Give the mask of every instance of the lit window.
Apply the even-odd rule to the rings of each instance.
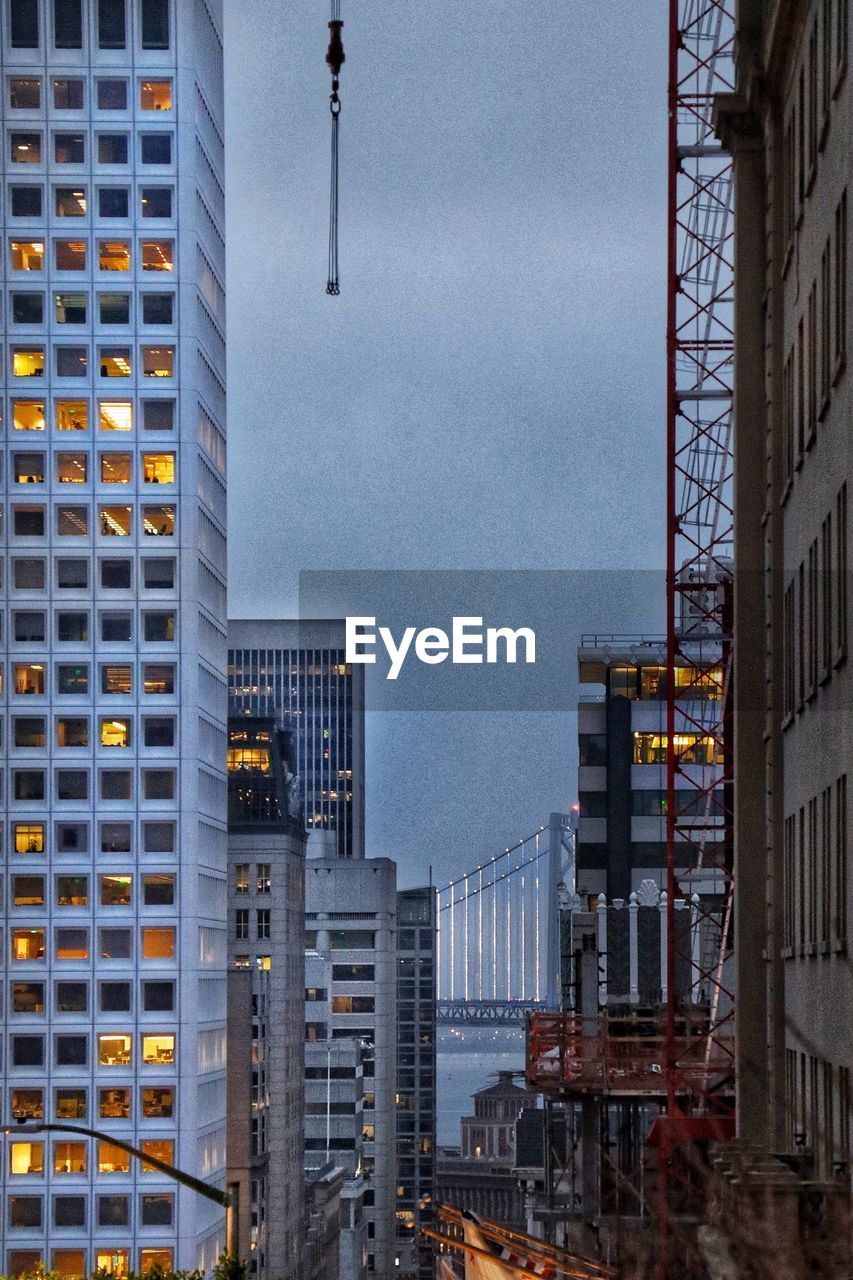
[[[85,483],[87,479],[87,458],[86,454],[62,453],[56,455],[57,473],[57,480],[59,484],[74,483]]]
[[[75,907],[88,905],[88,877],[84,875],[62,875],[57,877],[56,884],[56,897],[57,905],[61,907]]]
[[[28,1121],[44,1119],[44,1097],[42,1089],[33,1089],[24,1088],[11,1090],[10,1107],[12,1117],[17,1121]]]
[[[63,1175],[82,1174],[86,1173],[86,1146],[85,1142],[69,1141],[56,1141],[53,1148],[53,1170],[55,1174]]]
[[[11,269],[17,271],[42,271],[44,263],[44,241],[11,241]],[[171,269],[171,264],[169,267],[164,269]]]
[[[102,401],[99,405],[99,421],[100,429],[106,431],[130,431],[132,427],[132,403],[128,401]]]
[[[130,906],[132,897],[132,879],[131,875],[113,874],[105,874],[100,876],[100,894],[102,906]]]
[[[174,248],[172,240],[142,240],[141,246],[142,271],[172,271],[174,267]],[[41,261],[39,260],[38,266],[29,268],[18,268],[21,269],[41,269]]]
[[[99,267],[101,271],[127,272],[130,268],[130,245],[128,241],[113,240],[99,241],[98,251],[99,255]]]
[[[99,1114],[101,1118],[129,1118],[131,1113],[131,1101],[130,1090],[126,1088],[100,1088],[99,1093]],[[114,1037],[100,1036],[99,1040],[102,1046],[104,1041],[114,1039]],[[121,1039],[130,1039],[125,1036]],[[103,1065],[103,1058],[100,1059]]]
[[[13,823],[13,835],[15,852],[23,854],[32,853],[43,853],[45,849],[45,828],[43,822],[35,823]]]
[[[42,1175],[44,1171],[44,1143],[40,1141],[34,1142],[13,1141],[10,1145],[10,1174],[18,1176],[35,1175]]]
[[[240,863],[235,865],[234,869],[235,885],[235,892],[238,894],[247,894],[249,891],[249,864]]]
[[[107,1273],[116,1280],[123,1280],[129,1274],[130,1260],[129,1250],[121,1248],[110,1247],[109,1251],[105,1251],[105,1246],[101,1246],[95,1252],[95,1268],[97,1272],[103,1272]]]
[[[131,480],[131,455],[127,453],[105,453],[100,455],[100,478],[102,483],[109,484],[129,484]]]
[[[86,216],[87,208],[87,200],[85,188],[55,188],[55,211],[57,217],[81,218]]]
[[[143,466],[144,482],[148,484],[173,484],[175,480],[175,453],[145,453],[143,457]]]
[[[61,431],[79,431],[86,430],[88,426],[88,402],[84,400],[59,400],[56,405],[56,421],[57,429]]]
[[[161,1066],[174,1064],[175,1058],[175,1034],[143,1034],[142,1039],[142,1060],[144,1064]]]
[[[36,110],[40,109],[41,89],[41,80],[36,78],[12,78],[10,82],[10,108],[15,109]]]
[[[99,1066],[126,1066],[131,1065],[132,1057],[132,1040],[129,1035],[107,1034],[100,1034],[98,1040]]]
[[[86,1275],[86,1258],[85,1251],[81,1249],[53,1249],[51,1263],[51,1271],[62,1280],[83,1280]]]
[[[126,695],[132,693],[132,684],[131,667],[126,665],[106,665],[101,668],[101,688],[103,694]]]
[[[142,347],[143,376],[148,377],[172,377],[174,373],[174,364],[175,348],[170,346],[152,347]]]
[[[66,1089],[57,1089],[55,1096],[55,1110],[56,1118],[60,1120],[85,1120],[87,1116],[87,1094],[85,1089],[70,1088]]]
[[[144,534],[152,536],[174,536],[175,510],[174,506],[144,506],[142,512]]]
[[[55,297],[55,303],[56,323],[61,324],[85,324],[87,316],[87,295],[83,293],[57,293]]]
[[[104,378],[131,377],[130,352],[129,348],[115,347],[104,347],[99,350],[99,366],[100,376]]]
[[[143,1117],[148,1118],[172,1118],[174,1107],[174,1089],[170,1086],[147,1086],[142,1088],[141,1093]],[[160,1145],[163,1140],[154,1140],[148,1148],[143,1142],[142,1150],[147,1153],[171,1163],[173,1158],[173,1152],[167,1155],[160,1155],[160,1151],[168,1147],[173,1147],[171,1140],[167,1140],[164,1147]]]
[[[45,929],[14,929],[12,933],[11,957],[13,961],[19,962],[45,959]]]
[[[41,160],[41,147],[42,141],[40,133],[26,132],[13,132],[10,137],[11,162],[22,164],[31,163],[38,164]]]
[[[73,240],[57,240],[55,244],[55,263],[57,271],[83,271],[86,267],[86,258],[87,246],[85,241]]]
[[[15,693],[21,695],[45,694],[45,676],[43,664],[17,664],[14,668],[15,682]]]
[[[132,529],[132,508],[128,506],[103,506],[99,508],[100,532],[106,536],[129,536]]]
[[[56,928],[55,933],[55,957],[60,960],[87,960],[89,953],[89,937],[87,928]]]
[[[109,1141],[98,1141],[98,1173],[106,1173],[121,1174],[130,1172],[130,1155]]]
[[[58,689],[60,693],[72,695],[84,695],[88,693],[88,665],[61,664],[57,667]]]
[[[145,664],[143,671],[143,682],[145,694],[173,694],[175,689],[175,673],[173,665],[159,664]]]
[[[125,748],[131,746],[131,731],[129,721],[113,719],[103,719],[100,723],[100,744],[104,747],[110,747]]]
[[[146,80],[141,83],[140,90],[140,106],[143,111],[163,111],[170,110],[172,105],[171,90],[171,80]]]
[[[57,533],[62,536],[73,536],[80,537],[88,535],[89,513],[87,507],[73,506],[63,506],[57,508]]]
[[[13,377],[42,377],[44,373],[44,348],[13,348],[12,363]]]
[[[160,960],[173,959],[175,954],[175,929],[164,927],[142,927],[142,951],[144,959]]]
[[[14,400],[13,405],[13,426],[15,431],[44,431],[46,427],[45,410],[44,402],[34,401]]]

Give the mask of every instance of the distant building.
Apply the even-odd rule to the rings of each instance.
[[[228,772],[229,947],[228,1178],[241,1185],[242,1243],[253,1276],[274,1280],[298,1273],[303,1227],[303,1162],[302,1153],[304,1008],[303,989],[304,830],[300,820],[289,815],[286,781],[289,760],[287,736],[268,719],[246,718],[229,722],[227,766]]]
[[[578,893],[626,899],[648,879],[663,889],[666,875],[666,655],[664,641],[647,637],[586,636],[578,652],[579,679],[582,690],[578,711],[579,759],[578,787],[580,808],[576,848],[576,884]],[[681,772],[686,788],[679,812],[695,807],[697,824],[705,824],[708,840],[724,839],[725,829],[722,787],[714,789],[709,807],[697,786],[690,787],[688,778],[706,778],[713,769],[723,778],[721,749],[713,736],[702,734],[695,722],[718,725],[723,672],[709,660],[707,678],[697,682],[694,667],[682,669],[685,688],[684,710],[677,712],[676,730]],[[723,860],[716,854],[709,861],[718,864]]]
[[[396,865],[388,859],[311,859],[306,866],[305,946],[330,962],[331,1040],[363,1041],[362,1170],[364,1177],[364,1212],[367,1230],[367,1272],[384,1280],[394,1273],[396,1189],[396,1139],[395,1106],[397,1045],[396,988]]]
[[[305,1187],[306,1212],[301,1264],[300,1280],[338,1280],[343,1207],[342,1196],[345,1179],[345,1171],[333,1162],[328,1162],[307,1172]]]
[[[364,849],[364,668],[345,663],[344,622],[299,620],[230,620],[228,624],[229,668],[229,716],[270,716],[290,733],[293,746],[292,770],[297,776],[303,801],[305,824],[310,833],[332,833],[338,858],[363,858]]]
[[[527,1221],[524,1194],[516,1172],[516,1124],[524,1110],[535,1108],[538,1103],[537,1094],[527,1088],[515,1085],[512,1071],[498,1071],[498,1082],[474,1093],[474,1115],[461,1117],[461,1148],[442,1147],[439,1153],[436,1170],[437,1200],[468,1210],[507,1226],[525,1230]]]
[[[436,894],[432,886],[397,892],[397,1137],[396,1272],[402,1276],[431,1280],[433,1272],[433,1248],[420,1242],[419,1229],[432,1221],[435,1196],[436,1067],[435,1001],[436,997]]]

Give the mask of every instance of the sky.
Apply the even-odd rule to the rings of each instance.
[[[651,0],[546,5],[540,0],[430,0],[422,4],[341,1],[347,60],[341,76],[341,297],[326,297],[329,158],[328,6],[306,0],[228,0],[226,14],[229,463],[229,607],[232,616],[293,616],[299,608],[299,576],[313,570],[613,570],[659,568],[664,560],[664,381],[666,190],[666,12]],[[429,710],[402,700],[399,708],[369,714],[367,750],[368,853],[398,858],[401,883],[416,883],[429,864],[440,881],[536,829],[574,800],[575,719],[569,710]],[[600,606],[591,610],[589,589],[558,603],[570,629],[640,631],[662,625],[662,591],[649,589],[642,609],[626,602],[604,574]]]

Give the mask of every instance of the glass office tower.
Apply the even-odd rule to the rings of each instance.
[[[93,1126],[214,1182],[225,1177],[225,722],[224,247],[221,0],[1,0],[0,51],[3,64],[3,467],[5,538],[3,574],[5,950],[3,1123],[41,1121]],[[133,1161],[109,1141],[62,1133],[5,1137],[2,1265],[10,1275],[43,1261],[68,1277],[94,1268],[212,1265],[224,1242],[218,1207]]]

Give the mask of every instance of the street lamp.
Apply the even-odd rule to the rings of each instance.
[[[136,1159],[156,1169],[178,1183],[224,1208],[226,1215],[226,1238],[225,1253],[232,1258],[239,1259],[239,1182],[230,1183],[224,1191],[217,1188],[153,1155],[146,1154],[120,1137],[91,1128],[65,1123],[22,1123],[0,1127],[0,1134],[31,1135],[48,1132],[61,1132],[99,1139],[108,1142],[126,1152]]]

